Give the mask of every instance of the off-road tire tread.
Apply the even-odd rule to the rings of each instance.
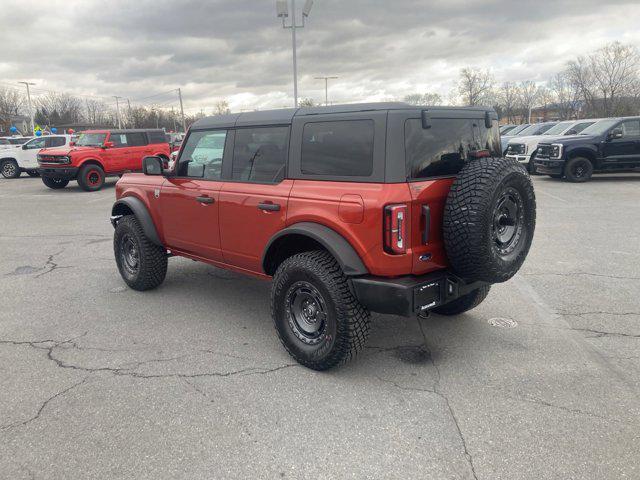
[[[491,287],[490,285],[483,285],[483,286],[464,295],[449,303],[432,309],[433,312],[440,315],[457,315],[463,313],[476,307],[487,297]]]
[[[70,180],[64,180],[60,182],[54,182],[52,178],[47,176],[42,176],[41,178],[44,185],[52,189],[61,189],[65,188],[68,184]]]
[[[164,247],[156,245],[147,238],[137,219],[132,215],[128,215],[120,219],[116,227],[114,235],[114,252],[119,271],[120,270],[118,246],[120,232],[125,229],[129,229],[138,241],[140,260],[140,272],[137,279],[133,282],[129,281],[121,272],[123,279],[128,286],[137,291],[143,291],[153,289],[162,284],[166,276],[168,263],[166,251]]]
[[[501,158],[478,158],[466,164],[452,185],[446,201],[443,222],[443,233],[445,250],[455,272],[467,280],[495,283],[503,282],[514,276],[524,261],[530,247],[535,227],[535,195],[531,179],[524,166],[513,159]],[[530,201],[531,207],[530,229],[528,243],[512,266],[507,269],[501,268],[492,261],[487,230],[492,221],[492,203],[497,192],[497,185],[510,176],[519,176],[524,188],[524,202]]]
[[[274,276],[274,281],[271,291],[271,314],[280,340],[286,350],[298,363],[315,370],[325,370],[346,363],[358,354],[364,347],[370,331],[370,313],[356,298],[352,292],[347,278],[344,274],[339,264],[331,254],[325,251],[319,250],[303,252],[292,256],[280,264]],[[280,296],[285,294],[284,288],[288,277],[288,272],[295,270],[307,270],[320,279],[331,295],[337,314],[337,330],[335,342],[332,352],[326,357],[321,360],[309,360],[290,349],[285,339],[281,334],[277,326],[276,320],[277,302]]]

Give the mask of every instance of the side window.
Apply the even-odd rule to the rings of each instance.
[[[349,120],[345,121],[306,123],[303,130],[301,160],[301,170],[303,174],[312,175],[343,176],[371,176],[373,169],[374,133],[374,122],[370,120]]]
[[[222,162],[227,134],[227,130],[211,130],[207,131],[194,131],[189,135],[179,159],[179,163],[177,171],[177,176],[217,180],[221,179]]]
[[[115,148],[116,147],[124,147],[128,146],[126,134],[120,133],[111,133],[109,141],[113,143]]]
[[[571,134],[575,134],[579,133],[586,128],[590,126],[596,122],[585,122],[574,125],[570,130]]]
[[[46,140],[48,140],[47,145],[47,147],[57,147],[64,146],[67,140],[63,137],[50,137]]]
[[[33,140],[26,144],[26,149],[40,149],[45,148],[46,144],[46,137],[42,137]]]
[[[168,140],[167,136],[164,132],[160,131],[150,131],[148,132],[147,133],[148,139],[148,143],[151,144],[165,143],[169,141]]]
[[[126,133],[126,141],[128,146],[133,147],[139,146],[143,146],[147,145],[147,141],[144,133],[138,132],[134,133]]]
[[[623,132],[623,138],[628,137],[640,137],[640,120],[628,120],[621,123],[621,127]]]
[[[236,130],[233,158],[232,179],[249,182],[268,183],[278,182],[283,179],[287,159],[289,132],[289,126],[282,127],[271,127],[241,128]]]

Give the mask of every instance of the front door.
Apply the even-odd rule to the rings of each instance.
[[[640,119],[622,121],[614,130],[621,129],[623,137],[609,140],[604,143],[604,156],[606,162],[634,162],[640,160],[639,141],[640,143]]]
[[[227,136],[227,130],[205,130],[191,132],[176,166],[176,176],[168,178],[164,183],[159,194],[160,216],[166,244],[171,249],[175,249],[207,260],[222,261],[219,222],[220,203],[219,195],[222,184],[221,178],[223,158]]]
[[[254,272],[262,272],[261,260],[265,247],[272,236],[285,227],[289,194],[293,185],[293,180],[284,180],[288,153],[289,137],[289,126],[274,126],[270,127],[258,127],[238,128],[235,132],[232,166],[225,168],[225,176],[231,179],[223,185],[220,195],[220,229],[223,254],[225,263]]]
[[[40,150],[47,147],[46,143],[47,137],[39,137],[27,142],[16,150],[16,156],[20,167],[28,169],[31,168],[37,168],[37,155]]]
[[[127,137],[126,133],[111,132],[108,140],[106,140],[114,145],[103,150],[100,156],[106,173],[118,173],[127,170],[127,152],[128,148]]]

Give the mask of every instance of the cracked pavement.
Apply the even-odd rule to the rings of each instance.
[[[113,259],[109,219],[114,180],[98,193],[82,193],[74,182],[60,192],[46,189],[39,179],[0,180],[0,294],[0,478],[72,479],[99,478],[415,478],[440,479],[632,479],[640,477],[640,218],[640,174],[600,176],[588,184],[574,185],[536,176],[534,180],[538,202],[538,226],[532,251],[520,274],[510,282],[494,286],[487,300],[477,309],[459,317],[401,318],[374,314],[369,344],[356,361],[327,373],[312,372],[294,363],[278,342],[269,314],[269,284],[183,259],[171,258],[166,282],[156,291],[141,293],[124,288]],[[517,320],[516,328],[493,328],[487,320],[498,317]]]

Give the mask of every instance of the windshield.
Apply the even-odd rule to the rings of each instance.
[[[506,136],[514,136],[518,134],[523,131],[531,125],[528,124],[524,124],[522,125],[516,126],[513,130],[509,131]]]
[[[548,130],[543,134],[545,135],[556,135],[561,134],[572,125],[576,122],[570,121],[566,122],[563,122],[559,123]]]
[[[77,146],[101,146],[105,140],[107,134],[103,133],[87,133],[85,134],[80,134],[79,138],[76,143]]]
[[[534,133],[539,127],[539,125],[530,125],[518,132],[518,136],[521,136],[534,135]]]
[[[590,126],[586,128],[578,134],[583,135],[600,135],[604,133],[614,126],[619,122],[619,119],[608,119],[599,121]]]

